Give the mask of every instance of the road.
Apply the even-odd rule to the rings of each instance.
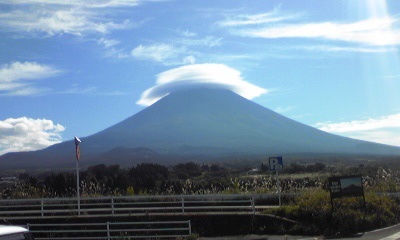
[[[357,239],[362,240],[400,240],[400,224],[398,224],[393,226],[386,228],[364,233],[357,234],[349,237],[339,238],[327,238],[321,237],[297,236],[283,235],[285,236],[279,235],[281,236],[273,235],[253,235],[237,236],[215,237],[202,237],[198,239],[203,240],[318,240],[327,239],[353,240]]]

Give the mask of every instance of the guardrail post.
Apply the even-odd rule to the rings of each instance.
[[[42,197],[41,199],[41,216],[43,219],[44,215],[44,201]]]
[[[182,213],[185,213],[184,206],[184,197],[185,196],[181,195],[181,203],[182,209]]]
[[[110,240],[110,225],[108,221],[107,224],[107,239]]]
[[[189,233],[189,237],[192,233],[191,230],[191,222],[192,221],[188,220]]]
[[[111,197],[111,204],[112,212],[112,216],[114,216],[114,197]]]

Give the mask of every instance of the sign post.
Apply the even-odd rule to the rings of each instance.
[[[362,177],[360,176],[341,176],[337,177],[332,177],[328,178],[331,201],[332,209],[333,207],[333,198],[355,197],[362,197],[364,202],[364,209],[365,207],[365,198],[363,186],[362,181]]]
[[[366,204],[363,186],[362,180],[362,176],[337,176],[328,178],[328,185],[330,193],[331,201],[331,207],[330,222],[333,218],[334,204],[334,199],[337,198],[360,197],[362,197],[363,201],[364,219],[365,221],[366,213]],[[331,229],[328,230],[331,231]]]
[[[277,156],[279,157],[270,157],[269,160],[269,165],[270,171],[275,171],[276,173],[277,185],[279,201],[279,206],[281,206],[281,188],[279,179],[279,175],[278,172],[282,170],[283,170],[283,163],[282,156]]]
[[[80,215],[80,197],[79,176],[79,168],[80,152],[80,148],[79,143],[80,145],[81,141],[79,138],[75,137],[75,141],[76,159],[76,167],[77,185],[77,197],[78,211],[78,215]]]

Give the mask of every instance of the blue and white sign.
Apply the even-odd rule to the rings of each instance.
[[[269,160],[269,167],[270,171],[278,171],[283,170],[283,161],[281,156],[277,156],[279,157],[270,157]]]

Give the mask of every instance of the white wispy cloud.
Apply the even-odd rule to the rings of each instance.
[[[352,46],[354,47],[346,46],[325,45],[314,45],[312,46],[301,46],[293,47],[293,49],[300,50],[313,51],[334,52],[348,52],[369,53],[379,53],[396,51],[396,48],[392,47],[388,47],[364,46]]]
[[[385,46],[396,45],[400,43],[400,29],[396,28],[392,30],[392,25],[399,24],[399,19],[387,17],[388,18],[377,18],[369,19],[352,23],[340,23],[332,22],[310,23],[288,24],[282,24],[278,26],[273,26],[260,28],[246,29],[239,30],[237,33],[243,36],[265,38],[269,39],[278,38],[316,38],[354,43],[381,46]]]
[[[198,35],[193,35],[195,36],[186,36],[183,38],[179,39],[175,39],[174,42],[176,42],[182,45],[187,46],[200,46],[213,47],[220,46],[222,41],[222,38],[220,38],[212,36],[208,36],[201,38],[195,37]]]
[[[189,63],[193,63],[195,61],[195,57],[184,47],[177,47],[173,45],[164,43],[148,45],[140,45],[135,48],[131,51],[131,55],[136,58],[140,59],[149,60],[161,63],[165,65],[180,65]]]
[[[93,0],[86,1],[74,0],[59,0],[55,1],[49,0],[0,0],[0,4],[4,4],[8,7],[0,11],[0,31],[11,32],[20,37],[51,37],[63,35],[69,35],[90,41],[101,47],[105,57],[116,58],[127,58],[131,56],[126,50],[117,46],[120,42],[119,40],[109,37],[114,31],[136,28],[145,23],[148,19],[133,21],[126,19],[121,19],[120,10],[140,6],[142,3],[149,2],[165,1],[163,0],[103,0],[99,1]]]
[[[244,97],[250,99],[257,97],[267,92],[267,90],[252,84],[244,80],[243,79],[240,72],[223,64],[195,64],[193,65],[189,65],[176,68],[163,72],[157,75],[156,86],[150,88],[143,92],[141,97],[137,102],[137,104],[148,106],[152,104],[170,93],[178,90],[191,88],[200,86],[204,86],[231,90]]]
[[[57,92],[57,94],[86,94],[84,95],[91,94],[98,94],[98,90],[97,87],[83,87],[75,85],[70,88],[62,91]]]
[[[66,34],[81,36],[89,34],[107,34],[114,30],[130,28],[135,25],[127,20],[116,22],[111,19],[104,17],[109,8],[122,8],[138,6],[143,0],[120,0],[98,1],[79,1],[75,0],[69,1],[29,0],[0,0],[0,4],[5,4],[11,6],[8,11],[4,9],[0,14],[0,30],[20,33],[25,34],[44,34],[47,36]],[[107,17],[113,17],[109,13]]]
[[[371,118],[364,120],[357,120],[345,122],[335,123],[316,123],[316,127],[324,131],[341,133],[339,132],[347,132],[367,130],[372,130],[384,128],[400,128],[400,114],[395,114],[377,118]]]
[[[400,114],[395,114],[391,115],[385,116],[378,118],[371,118],[363,120],[357,120],[344,122],[334,123],[329,122],[323,123],[318,123],[314,126],[321,130],[328,132],[365,140],[398,146],[400,146]]]
[[[179,32],[179,36],[171,39],[167,40],[163,43],[159,43],[148,45],[140,45],[131,50],[131,56],[140,59],[149,60],[161,63],[165,65],[177,65],[194,64],[196,61],[196,57],[202,54],[190,49],[198,49],[195,47],[205,47],[209,48],[216,47],[221,45],[222,38],[218,38],[213,36],[199,37],[196,33],[187,31],[185,32]]]
[[[120,43],[121,42],[115,39],[107,38],[101,37],[103,38],[98,39],[97,41],[98,45],[102,47],[104,51],[104,55],[105,57],[121,59],[128,58],[132,55],[131,54],[123,49],[119,48],[118,47],[118,46]]]
[[[49,36],[60,34],[69,34],[79,36],[92,33],[106,34],[113,30],[120,29],[124,29],[129,27],[129,21],[125,21],[118,23],[111,21],[103,20],[99,20],[95,13],[82,9],[65,9],[60,10],[45,10],[43,11],[35,10],[28,13],[26,11],[18,10],[0,14],[0,21],[1,19],[0,27],[14,32],[33,33],[31,34],[39,33],[43,33]]]
[[[24,117],[19,118],[11,118],[1,121],[0,122],[0,155],[4,154],[8,152],[30,151],[42,149],[51,145],[61,142],[62,139],[61,134],[65,129],[62,125],[53,123],[53,121],[45,119],[35,119]]]
[[[40,88],[34,86],[35,82],[31,80],[41,80],[41,79],[53,77],[63,72],[48,65],[45,65],[34,62],[13,62],[11,63],[0,66],[0,94],[5,95],[28,95],[35,94],[44,90]]]
[[[140,45],[135,48],[131,51],[132,56],[136,57],[136,58],[152,60],[160,62],[162,62],[168,59],[174,58],[177,54],[179,54],[180,50],[169,44],[167,44],[161,43],[163,44],[146,45],[148,46],[142,45]]]
[[[229,29],[231,33],[245,37],[272,39],[281,38],[310,38],[327,40],[374,46],[390,46],[400,44],[400,19],[395,17],[375,17],[353,22],[339,22],[335,21],[315,22],[305,22],[300,19],[301,14],[285,14],[276,10],[270,12],[252,15],[247,15],[229,16],[223,21],[218,22],[218,25]]]
[[[0,3],[4,4],[21,5],[32,4],[36,4],[56,6],[67,6],[74,7],[97,8],[120,7],[131,7],[138,6],[142,2],[146,2],[146,0],[104,0],[100,1],[92,0],[85,1],[77,0],[60,0],[56,1],[50,0],[0,0]]]
[[[106,48],[110,48],[114,46],[119,44],[120,42],[120,41],[113,39],[109,39],[103,37],[98,40],[98,44]]]
[[[187,31],[179,31],[182,36],[187,37],[193,37],[197,36],[197,33],[186,30]]]
[[[280,22],[286,20],[295,19],[302,15],[300,14],[283,14],[279,11],[279,7],[272,10],[272,11],[265,13],[250,15],[236,15],[238,14],[232,15],[227,15],[225,20],[218,22],[218,25],[224,27],[234,27],[241,26],[258,25],[263,24]]]
[[[219,47],[222,43],[222,38],[213,36],[209,36],[201,37],[195,32],[176,30],[177,35],[173,37],[164,39],[165,41],[151,44],[141,44],[134,48],[130,53],[134,58],[140,59],[149,60],[161,63],[165,65],[177,65],[194,64],[197,58],[202,55],[202,51],[198,49],[204,50],[204,47],[208,48]]]

